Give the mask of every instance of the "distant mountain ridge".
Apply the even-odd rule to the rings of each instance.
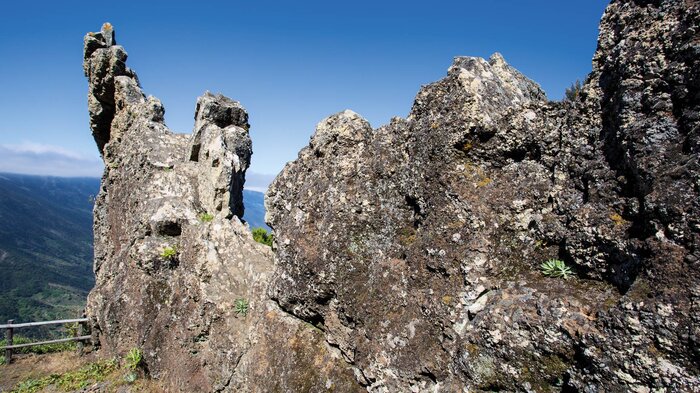
[[[88,291],[94,286],[92,220],[93,197],[99,192],[100,178],[70,178],[0,173],[0,268],[4,276],[0,281],[0,324],[7,320],[26,321],[72,318],[84,307]],[[244,189],[245,219],[251,228],[262,227],[269,230],[264,221],[264,193]]]

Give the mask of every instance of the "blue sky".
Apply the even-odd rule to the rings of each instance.
[[[249,110],[254,152],[250,180],[264,182],[275,174],[307,144],[317,122],[331,114],[350,108],[368,119],[374,128],[386,123],[394,116],[406,116],[420,86],[443,78],[454,56],[462,55],[487,57],[497,50],[511,64],[543,87],[550,99],[561,99],[565,87],[589,74],[597,37],[597,25],[608,1],[596,0],[546,1],[379,1],[220,1],[145,1],[139,2],[12,1],[3,3],[0,19],[0,171],[61,175],[100,175],[100,160],[89,130],[86,99],[87,84],[82,72],[82,37],[108,20],[114,25],[118,41],[129,54],[128,65],[137,72],[146,93],[160,98],[166,109],[166,124],[176,132],[191,132],[195,99],[205,91],[219,92],[239,101]]]

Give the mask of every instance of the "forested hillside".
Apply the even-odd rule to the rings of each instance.
[[[3,274],[0,280],[0,320],[14,319],[18,321],[26,321],[73,317],[83,308],[87,292],[95,285],[92,270],[92,201],[99,188],[99,178],[67,178],[32,176],[12,174],[0,174],[0,270]]]

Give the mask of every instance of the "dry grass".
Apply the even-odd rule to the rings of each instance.
[[[38,380],[53,375],[61,375],[76,371],[100,360],[95,353],[88,353],[82,356],[73,351],[37,355],[33,354],[14,355],[12,365],[0,365],[0,392],[11,392],[18,387],[20,383],[32,380]],[[129,372],[122,367],[118,367],[105,376],[104,380],[87,387],[84,391],[95,392],[146,392],[161,393],[166,392],[159,387],[155,381],[145,378],[142,374],[134,383],[127,383],[124,377]],[[40,391],[45,392],[59,392],[64,391],[56,386],[51,385]]]

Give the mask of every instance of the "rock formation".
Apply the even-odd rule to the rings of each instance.
[[[593,70],[574,101],[550,102],[540,88],[495,54],[489,59],[457,57],[444,79],[421,88],[409,116],[376,129],[355,112],[343,111],[320,122],[310,142],[276,179],[266,195],[267,220],[276,235],[275,254],[255,243],[239,218],[243,211],[241,191],[251,152],[246,111],[237,102],[210,93],[198,99],[193,135],[173,135],[163,123],[164,109],[157,99],[144,96],[109,25],[85,38],[85,70],[90,83],[89,107],[92,131],[107,166],[95,209],[95,268],[98,281],[87,304],[94,335],[106,353],[122,353],[132,347],[144,348],[147,371],[171,391],[306,391],[436,392],[511,391],[533,392],[700,391],[700,139],[699,132],[700,4],[690,0],[615,0],[603,16]],[[574,271],[569,279],[545,277],[539,265],[550,259],[561,259]],[[234,310],[238,298],[251,302],[247,317]]]
[[[268,247],[254,242],[248,228],[238,219],[243,216],[242,189],[251,154],[247,113],[239,103],[222,96],[207,93],[197,100],[193,135],[172,134],[163,123],[164,109],[156,98],[143,96],[136,74],[126,67],[126,51],[116,44],[111,25],[105,24],[101,32],[85,36],[85,72],[89,82],[89,106],[92,131],[105,163],[105,170],[94,212],[96,286],[89,295],[87,312],[92,320],[93,335],[105,356],[123,354],[133,347],[143,350],[146,370],[169,391],[200,392],[221,391],[308,391],[330,385],[341,391],[351,391],[356,382],[349,368],[325,342],[320,331],[282,312],[265,294],[272,269],[272,253]],[[247,313],[236,312],[236,302],[240,300],[248,303]],[[269,378],[271,367],[279,378]],[[316,363],[327,365],[327,369],[317,369]]]
[[[700,324],[700,217],[699,118],[700,6],[692,1],[613,1],[603,17],[593,71],[574,102],[549,102],[539,87],[508,65],[498,53],[488,59],[457,57],[445,79],[422,88],[407,119],[397,119],[375,130],[360,116],[347,110],[320,122],[310,142],[276,179],[267,194],[268,220],[277,237],[277,268],[270,293],[284,309],[324,330],[328,342],[340,349],[346,361],[359,370],[358,381],[371,392],[415,391],[700,391]],[[569,280],[543,277],[541,263],[552,258],[563,260],[575,273]]]

